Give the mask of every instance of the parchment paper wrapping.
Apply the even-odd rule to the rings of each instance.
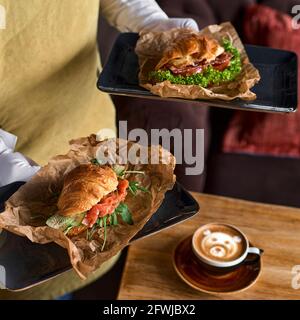
[[[149,193],[140,192],[135,196],[128,194],[125,201],[132,212],[134,224],[130,225],[126,224],[119,219],[119,225],[107,228],[107,241],[103,252],[100,251],[103,241],[103,230],[99,229],[95,234],[92,241],[86,240],[86,232],[70,239],[61,231],[53,229],[45,225],[46,219],[57,212],[56,203],[63,185],[64,175],[78,165],[84,163],[88,163],[96,154],[98,147],[109,140],[97,142],[94,134],[89,137],[70,141],[71,150],[65,155],[60,155],[55,157],[28,182],[21,187],[7,202],[5,211],[0,216],[0,227],[22,236],[25,236],[34,242],[43,244],[54,241],[59,245],[67,249],[69,254],[72,265],[80,277],[84,279],[88,274],[96,269],[104,262],[116,254],[127,245],[130,240],[145,224],[159,207],[163,200],[166,191],[173,188],[175,177],[173,173],[175,165],[175,158],[167,151],[158,146],[150,148],[141,146],[124,140],[116,140],[122,142],[122,147],[117,149],[117,155],[121,154],[120,150],[134,145],[148,151],[148,159],[155,154],[155,151],[159,150],[160,158],[158,164],[146,164],[126,165],[127,170],[144,170],[146,175],[130,175],[129,180],[133,179],[140,182],[149,189]],[[162,164],[162,157],[171,159],[169,164]]]
[[[250,63],[242,43],[235,29],[230,22],[226,22],[219,25],[211,25],[200,31],[200,33],[217,39],[220,43],[224,37],[232,39],[234,45],[240,52],[243,66],[241,72],[234,81],[210,88],[204,88],[198,85],[185,85],[173,84],[168,81],[164,81],[159,83],[154,84],[149,83],[148,76],[149,72],[154,70],[157,64],[161,58],[164,51],[176,38],[179,33],[188,33],[196,31],[188,29],[181,29],[177,28],[162,32],[145,32],[141,33],[135,51],[138,56],[140,68],[139,77],[139,84],[143,87],[149,90],[154,94],[163,97],[174,97],[190,99],[214,99],[231,100],[235,98],[240,98],[246,100],[252,100],[256,98],[256,94],[249,90],[260,80],[260,76],[258,70]]]

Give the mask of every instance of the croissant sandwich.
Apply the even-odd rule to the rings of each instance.
[[[168,80],[172,83],[179,84],[196,84],[206,88],[214,85],[218,85],[222,82],[231,81],[241,72],[241,60],[239,52],[228,39],[224,39],[221,44],[215,39],[209,37],[198,33],[183,33],[178,35],[175,41],[167,47],[163,53],[162,57],[155,67],[154,71],[150,72],[149,76],[149,80],[154,83]]]
[[[138,78],[140,86],[148,90],[153,94],[164,98],[211,99],[232,100],[238,98],[245,100],[252,100],[256,98],[256,94],[250,90],[260,79],[259,71],[250,62],[246,51],[236,31],[230,22],[226,22],[219,25],[206,26],[203,30],[197,31],[186,28],[176,28],[160,32],[150,31],[141,32],[135,48],[139,63],[139,71]]]
[[[91,163],[79,165],[69,172],[64,178],[63,188],[57,202],[58,213],[50,217],[46,222],[47,225],[53,228],[61,230],[70,237],[75,236],[83,232],[87,232],[87,239],[91,240],[97,228],[104,228],[104,233],[106,236],[106,227],[110,225],[117,225],[119,218],[128,224],[133,224],[130,211],[124,201],[129,191],[135,195],[138,190],[145,192],[149,191],[138,184],[136,181],[129,181],[124,177],[132,172],[126,171],[119,167],[115,168],[108,166],[104,166],[99,164],[95,158]],[[144,173],[135,171],[135,175]],[[105,240],[102,248],[104,248]]]

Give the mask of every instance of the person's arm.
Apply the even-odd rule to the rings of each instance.
[[[176,27],[186,27],[198,30],[197,22],[190,18],[169,18],[154,0],[101,0],[100,5],[102,14],[112,26],[116,27],[120,32],[139,32],[147,30],[157,31],[161,31]]]
[[[22,154],[18,152],[13,152],[16,144],[17,138],[16,136],[1,129],[0,130],[0,187],[4,186],[16,181],[28,181],[40,168],[39,166],[34,164],[33,161],[31,164],[29,159],[25,158]]]

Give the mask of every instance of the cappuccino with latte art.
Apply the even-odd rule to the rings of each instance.
[[[238,229],[230,225],[216,223],[212,223],[200,227],[194,234],[192,241],[193,250],[196,256],[203,262],[209,265],[219,267],[229,267],[234,266],[242,262],[246,257],[248,253],[253,253],[260,254],[260,249],[249,247],[249,243],[245,235]]]

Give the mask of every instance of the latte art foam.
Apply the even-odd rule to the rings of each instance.
[[[210,228],[205,229],[198,235],[197,244],[197,251],[203,256],[207,259],[218,261],[233,261],[237,259],[242,256],[245,251],[247,245],[245,240],[243,236],[236,230],[228,226],[220,225],[215,224],[209,227]]]

